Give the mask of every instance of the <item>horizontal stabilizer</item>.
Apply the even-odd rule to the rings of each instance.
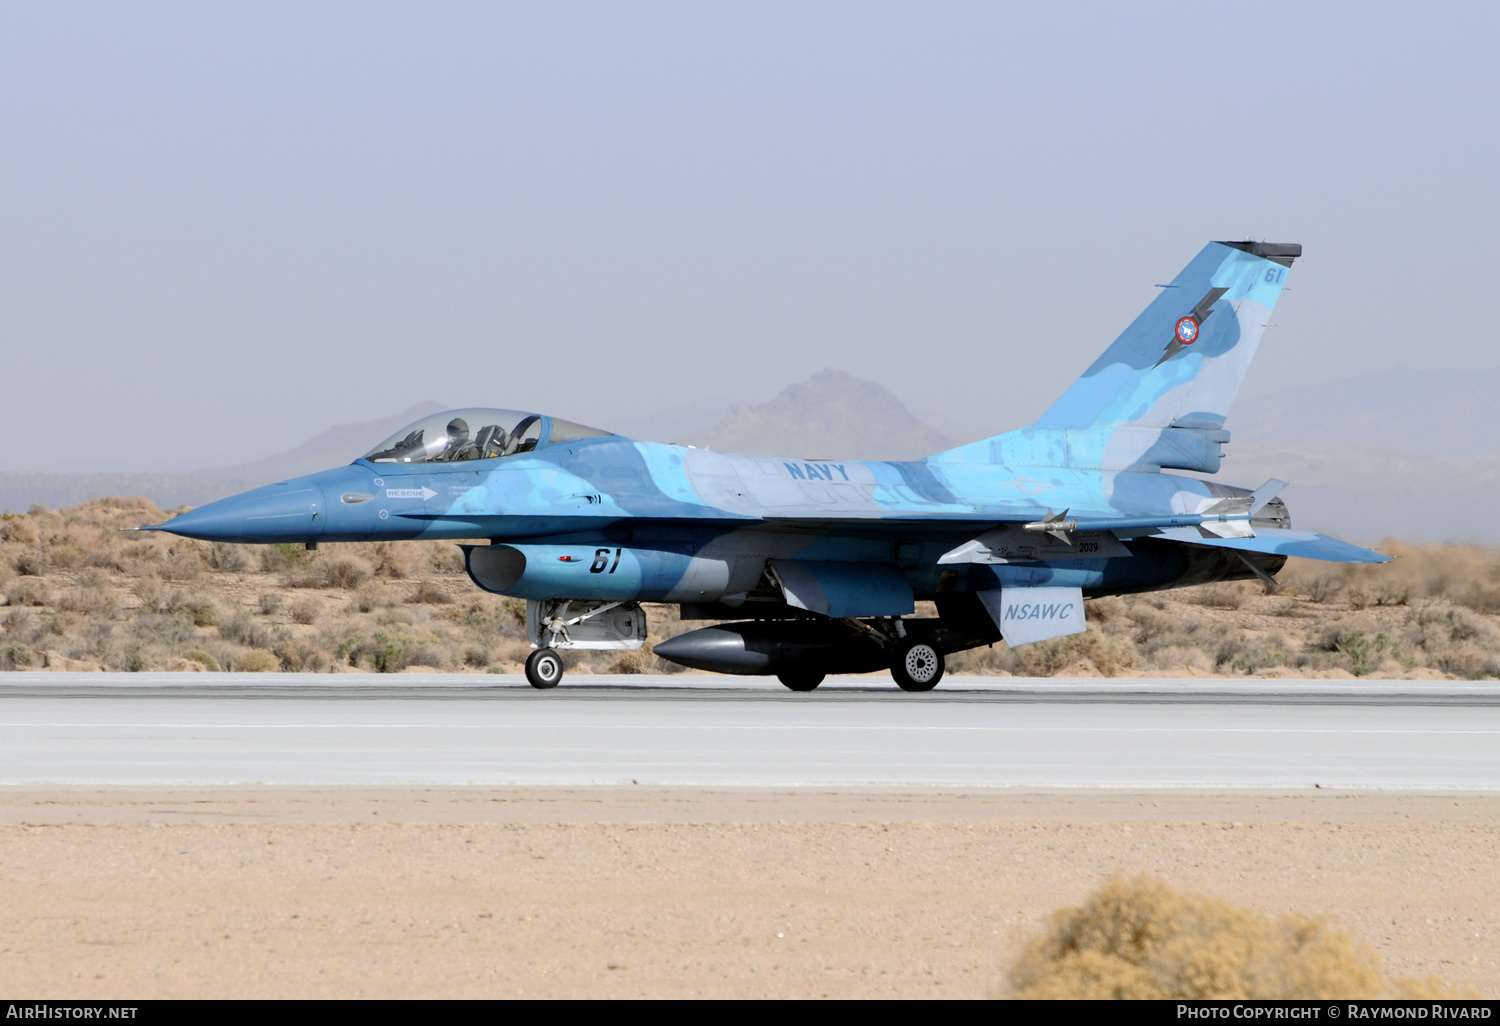
[[[1180,542],[1265,554],[1290,556],[1327,561],[1351,563],[1381,563],[1390,561],[1392,557],[1326,536],[1304,531],[1257,527],[1255,536],[1234,538],[1204,537],[1198,529],[1189,527],[1164,529],[1153,536]]]

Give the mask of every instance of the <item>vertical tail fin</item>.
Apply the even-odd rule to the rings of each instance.
[[[1210,242],[1032,427],[974,443],[934,458],[1120,470],[1173,468],[1217,472],[1221,444],[1229,439],[1223,425],[1294,261],[1301,253],[1301,245],[1249,242]]]

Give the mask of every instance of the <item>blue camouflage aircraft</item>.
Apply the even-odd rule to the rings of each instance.
[[[1223,424],[1301,246],[1252,242],[1209,243],[1035,424],[910,462],[751,457],[631,439],[548,416],[494,409],[461,409],[423,418],[347,466],[263,487],[189,511],[151,529],[219,542],[306,543],[408,539],[491,540],[463,546],[469,576],[484,591],[526,599],[532,652],[525,673],[536,688],[555,687],[564,674],[559,649],[639,649],[648,635],[642,601],[680,604],[682,618],[721,621],[659,643],[654,653],[679,664],[726,673],[773,674],[794,691],[810,691],[828,674],[888,670],[905,691],[929,691],[943,675],[946,655],[1001,640],[1016,646],[1085,631],[1085,598],[1242,579],[1272,580],[1290,556],[1346,562],[1383,562],[1386,555],[1292,528],[1276,479],[1253,490],[1172,474],[1169,469],[1216,473],[1229,435]],[[913,617],[917,600],[934,601],[936,617]]]

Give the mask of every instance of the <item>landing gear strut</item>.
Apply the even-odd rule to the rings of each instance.
[[[945,668],[944,654],[929,642],[909,637],[895,647],[891,671],[894,680],[902,690],[910,692],[924,692],[933,689],[941,679]]]
[[[530,654],[525,663],[525,674],[530,684],[536,689],[550,689],[556,687],[564,675],[563,663],[557,652],[549,648],[541,648]]]

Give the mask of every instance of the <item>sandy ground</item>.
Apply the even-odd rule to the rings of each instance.
[[[1113,872],[1148,872],[1270,912],[1320,912],[1373,941],[1393,974],[1434,975],[1492,997],[1500,993],[1500,796],[1312,793],[1300,794],[704,791],[624,790],[0,790],[0,992],[18,997],[946,996],[971,997],[1001,992],[1005,966],[1019,938]]]

